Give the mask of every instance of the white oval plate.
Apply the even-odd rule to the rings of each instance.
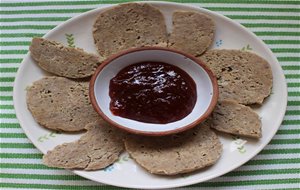
[[[122,154],[120,160],[116,163],[103,170],[90,172],[74,170],[74,173],[94,181],[121,187],[150,189],[161,188],[168,188],[189,185],[205,181],[220,176],[233,170],[248,161],[257,154],[265,147],[275,134],[281,123],[285,113],[287,102],[287,88],[282,70],[276,58],[264,43],[252,33],[239,24],[219,14],[203,9],[191,6],[173,3],[157,2],[148,2],[161,10],[165,16],[168,29],[170,29],[172,11],[178,10],[198,11],[210,15],[216,23],[216,33],[212,48],[216,48],[252,50],[263,57],[270,63],[274,77],[272,94],[267,98],[262,106],[254,109],[262,119],[262,137],[260,140],[242,139],[230,136],[219,134],[224,149],[220,160],[214,165],[203,170],[189,174],[173,177],[168,177],[153,175],[147,172],[140,167],[129,157],[127,153]],[[23,129],[28,137],[38,149],[44,153],[60,144],[78,139],[81,135],[56,134],[38,125],[33,118],[26,105],[26,87],[47,74],[39,68],[28,54],[24,59],[19,69],[15,80],[13,98],[17,117]],[[43,37],[54,40],[67,44],[67,34],[70,42],[74,36],[75,45],[88,51],[96,53],[92,36],[92,26],[97,14],[107,7],[90,11],[73,18],[59,25]]]

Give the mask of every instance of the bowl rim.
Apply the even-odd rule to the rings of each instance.
[[[103,119],[111,125],[127,132],[139,135],[154,136],[163,136],[178,133],[190,129],[194,127],[206,119],[212,112],[217,103],[219,95],[218,83],[216,78],[212,71],[200,59],[193,56],[187,53],[175,49],[163,47],[147,46],[145,47],[132,48],[125,50],[121,51],[106,58],[97,68],[94,74],[93,74],[89,83],[89,95],[91,103],[96,112],[100,115],[102,119]],[[158,50],[167,51],[175,53],[180,54],[190,59],[195,63],[202,67],[208,75],[212,83],[213,93],[212,98],[208,107],[204,113],[198,118],[193,122],[179,128],[166,131],[152,132],[154,131],[146,131],[131,129],[127,127],[115,122],[108,117],[101,109],[96,100],[94,88],[96,80],[102,70],[109,64],[114,60],[124,55],[135,52],[142,51],[146,50]]]

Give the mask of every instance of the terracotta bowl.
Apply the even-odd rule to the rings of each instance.
[[[218,95],[218,87],[216,78],[207,66],[198,59],[190,55],[176,50],[158,47],[145,47],[141,48],[137,48],[124,51],[112,56],[107,59],[99,66],[91,79],[89,93],[92,105],[102,118],[112,125],[128,132],[142,135],[161,136],[181,132],[197,125],[208,117],[217,103]],[[177,121],[165,124],[160,124],[146,123],[129,119],[114,115],[110,110],[109,106],[111,100],[109,94],[109,85],[110,81],[120,70],[129,65],[147,61],[162,62],[177,66],[189,74],[196,84],[197,96],[196,103],[191,113],[182,119]]]

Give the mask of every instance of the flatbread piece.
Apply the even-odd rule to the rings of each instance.
[[[234,100],[241,104],[247,105],[252,104],[262,104],[263,100],[271,93],[272,85],[272,72],[271,68],[269,64],[266,60],[259,56],[253,53],[245,51],[235,50],[227,50],[224,49],[220,50],[210,50],[206,52],[200,57],[203,62],[208,65],[213,72],[216,76],[218,80],[219,90],[219,100]]]
[[[207,126],[203,125],[199,125],[192,129],[178,134],[166,136],[158,137],[129,136],[125,140],[125,147],[130,156],[141,166],[151,173],[165,175],[172,175],[189,172],[212,165],[218,160],[221,155],[222,150],[222,146],[216,134]]]
[[[135,47],[152,46],[167,46],[167,31],[164,18],[161,12],[156,8],[148,4],[140,3],[128,3],[115,6],[100,13],[97,18],[94,24],[94,28],[93,33],[94,41],[100,55],[105,56],[109,56],[123,50]]]
[[[262,136],[261,127],[261,122],[259,116],[249,107],[236,103],[238,102],[225,100],[226,101],[220,101],[215,108],[212,115],[211,123],[211,127],[219,131],[231,134],[249,137],[254,138],[259,138]]]
[[[108,125],[103,122],[99,123],[94,123],[86,125],[87,132],[77,141],[56,146],[53,150],[47,152],[47,154],[43,156],[43,161],[45,165],[52,167],[71,169],[98,170],[106,167],[118,160],[119,156],[124,149],[123,140],[123,133],[119,131],[119,130]]]
[[[71,132],[83,130],[85,125],[92,122],[97,121],[100,117],[94,110],[91,104],[89,97],[89,82],[80,82],[61,77],[51,76],[53,77],[45,77],[33,83],[27,90],[27,105],[34,118],[38,123],[47,128],[52,129],[59,131],[64,131]]]
[[[200,13],[187,11],[178,11],[173,14],[173,28],[169,38],[168,47],[180,50],[195,56],[199,56],[207,50],[213,42],[215,27],[215,25],[213,21],[208,15]]]
[[[40,67],[46,71],[54,74],[60,76],[71,78],[83,78],[91,76],[103,60],[103,58],[97,56],[83,51],[82,49],[64,46],[63,44],[53,41],[48,40],[41,38],[33,38],[30,48],[31,55],[33,59],[37,62]]]

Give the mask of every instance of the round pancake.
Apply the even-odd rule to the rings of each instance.
[[[30,48],[31,55],[34,60],[36,60],[39,66],[46,71],[54,74],[60,76],[71,78],[83,78],[91,76],[94,72],[100,63],[104,59],[95,55],[84,52],[82,49],[70,47],[67,47],[60,43],[53,41],[48,40],[41,38],[33,38]]]
[[[53,150],[47,152],[47,154],[43,156],[43,161],[47,166],[54,167],[72,169],[96,170],[104,168],[108,166],[118,160],[119,156],[124,149],[123,140],[123,133],[115,128],[110,126],[102,121],[101,123],[97,123],[97,122],[86,125],[87,132],[77,141],[56,146]]]
[[[169,38],[168,47],[180,50],[195,56],[199,56],[209,48],[212,43],[214,37],[215,25],[212,19],[207,15],[201,13],[184,11],[178,11],[173,14],[173,28]]]
[[[200,58],[205,64],[209,66],[218,79],[219,91],[219,100],[234,100],[241,104],[247,105],[250,104],[262,104],[263,100],[271,93],[272,83],[272,73],[271,68],[268,62],[264,59],[256,54],[244,51],[236,50],[210,50],[206,52]]]
[[[41,125],[47,128],[52,129],[59,131],[66,131],[70,132],[83,130],[86,124],[93,122],[101,117],[94,111],[89,98],[89,82],[81,82],[75,81],[61,77],[46,77],[39,80],[33,83],[27,90],[27,104],[28,108],[31,112],[35,120]]]
[[[227,133],[243,136],[254,138],[259,138],[262,136],[261,127],[261,122],[259,117],[250,107],[239,104],[234,101],[223,100],[225,101],[219,101],[213,112],[210,127],[222,132]]]
[[[99,14],[94,24],[94,28],[93,33],[94,41],[100,55],[105,56],[109,56],[118,52],[126,49],[135,47],[152,46],[167,46],[167,31],[164,18],[162,14],[159,10],[152,6],[148,4],[138,3],[128,3],[115,6],[114,7],[104,11]]]
[[[144,168],[151,173],[165,175],[173,175],[181,173],[185,173],[197,170],[213,164],[218,160],[221,155],[222,150],[222,146],[216,134],[207,126],[203,125],[199,125],[192,129],[185,132],[173,135],[158,137],[149,137],[132,135],[125,139],[125,148],[133,159]]]

